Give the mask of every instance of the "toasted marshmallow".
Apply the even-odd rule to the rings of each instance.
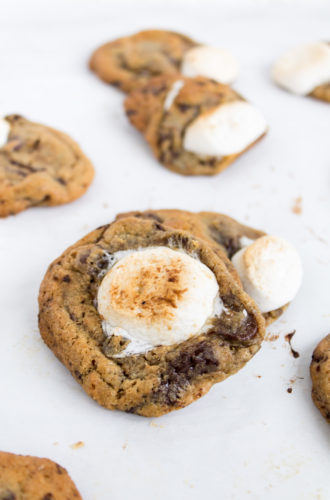
[[[222,308],[218,283],[212,271],[200,261],[183,252],[164,247],[152,247],[150,248],[120,252],[118,257],[114,254],[117,261],[105,275],[100,285],[97,298],[98,310],[104,321],[103,328],[108,335],[120,335],[131,342],[120,356],[144,352],[156,346],[176,344],[205,331],[211,326],[211,320],[221,314]]]
[[[232,261],[239,275],[244,289],[252,298],[257,304],[263,313],[275,310],[291,301],[295,296],[301,284],[302,278],[302,266],[300,257],[295,248],[289,243],[279,237],[271,236],[262,236],[246,247],[241,249],[233,256]]]
[[[189,77],[202,76],[213,79],[219,82],[227,84],[232,83],[237,78],[239,69],[237,61],[230,53],[223,49],[209,46],[197,46],[187,51],[184,56],[181,67],[181,73],[184,75]]]
[[[274,65],[272,69],[272,78],[278,85],[298,95],[306,95],[313,91],[318,86],[330,82],[330,44],[320,42],[315,44],[305,45],[291,50],[282,56]]]
[[[184,85],[184,81],[182,80],[178,80],[173,83],[173,84],[165,99],[164,104],[164,109],[167,110],[171,107],[175,99]]]
[[[244,150],[266,132],[267,126],[264,118],[256,108],[247,102],[242,100],[238,100],[221,105],[207,113],[201,115],[188,126],[183,141],[183,148],[198,155],[223,156],[240,153]]]
[[[2,147],[7,143],[10,132],[10,125],[8,121],[0,118],[0,147]]]

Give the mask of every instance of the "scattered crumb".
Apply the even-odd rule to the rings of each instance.
[[[287,392],[291,394],[293,390],[290,386],[287,390]]]
[[[126,449],[128,445],[126,441],[122,446],[122,449],[125,450],[126,450]]]
[[[265,341],[267,341],[271,342],[276,341],[279,337],[281,335],[277,334],[273,334],[267,333],[266,334],[264,338]]]
[[[260,379],[261,378],[263,377],[260,375],[256,375],[256,377]]]
[[[297,358],[301,355],[295,350],[294,350],[291,344],[291,341],[296,332],[296,330],[293,330],[292,332],[285,335],[285,339],[289,344],[292,356],[295,358]]]
[[[314,229],[309,226],[305,226],[306,228],[314,238],[326,245],[328,245],[328,242],[320,236],[314,231]]]
[[[103,208],[108,208],[109,207],[108,203],[103,202],[105,203],[103,203]]]
[[[89,225],[88,224],[84,224],[82,227],[82,230],[86,231],[89,230]]]
[[[296,198],[295,197],[294,203],[292,206],[291,210],[294,214],[299,215],[302,213],[302,197],[300,196]]]
[[[189,482],[186,480],[184,480],[184,482],[186,485],[187,486],[190,488],[194,488],[194,485]]]
[[[77,442],[69,446],[73,449],[77,449],[82,447],[86,444],[84,442],[80,441]]]
[[[56,446],[60,443],[57,442],[54,442],[53,445]]]
[[[151,421],[149,424],[150,427],[159,428],[164,428],[164,426],[154,421]]]

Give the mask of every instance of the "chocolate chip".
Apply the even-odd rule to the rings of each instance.
[[[62,279],[63,282],[70,282],[71,280],[71,279],[69,275],[65,275]]]
[[[63,185],[66,185],[67,184],[65,180],[62,178],[57,178],[57,180],[56,178],[57,182]]]
[[[81,381],[82,379],[82,374],[77,370],[75,370],[74,373],[77,378]]]
[[[58,464],[56,464],[56,469],[58,474],[60,475],[64,473],[64,468],[62,467]]]
[[[16,495],[12,492],[8,490],[4,490],[6,491],[0,491],[0,500],[16,500]]]
[[[53,500],[54,498],[53,494],[51,493],[47,493],[47,494],[43,496],[42,500]]]
[[[136,110],[131,109],[127,109],[126,111],[126,115],[129,116],[127,117],[135,115],[137,112]]]
[[[89,256],[91,252],[89,249],[87,252],[85,252],[79,256],[79,259],[80,263],[84,264],[86,263]]]
[[[289,393],[292,393],[293,389],[291,387],[287,389],[288,394]]]

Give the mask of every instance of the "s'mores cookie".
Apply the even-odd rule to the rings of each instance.
[[[171,31],[157,30],[146,30],[127,37],[117,39],[102,46],[95,51],[90,60],[90,67],[102,80],[115,86],[126,92],[129,92],[146,84],[152,77],[162,75],[182,74],[189,77],[204,76],[225,83],[231,83],[236,79],[238,72],[238,64],[236,60],[230,53],[223,49],[200,44],[185,36]]]
[[[312,96],[330,103],[330,43],[326,42],[319,42],[301,46],[291,50],[286,53],[273,65],[272,72],[272,78],[278,85],[289,91],[298,95]]]
[[[235,373],[246,364],[259,349],[264,336],[265,322],[269,323],[282,313],[287,301],[293,298],[293,286],[279,301],[277,280],[267,287],[252,275],[248,282],[249,290],[262,303],[263,313],[251,297],[245,292],[240,279],[245,260],[236,267],[235,257],[244,249],[252,247],[265,237],[264,233],[242,225],[227,216],[206,212],[195,214],[178,210],[159,210],[122,214],[113,222],[94,231],[68,249],[51,264],[41,285],[39,297],[39,327],[43,339],[90,396],[106,408],[121,410],[146,416],[158,416],[184,407],[205,394],[216,383]],[[252,252],[249,262],[263,254],[260,250]],[[271,258],[277,258],[277,245],[270,252]],[[249,274],[249,263],[244,274]],[[267,268],[263,261],[262,270]]]
[[[157,159],[170,170],[185,175],[213,175],[220,172],[263,137],[267,131],[267,124],[262,114],[256,108],[228,86],[203,77],[185,78],[172,76],[155,78],[144,87],[131,93],[126,99],[125,104],[126,113],[130,121],[145,137]]]

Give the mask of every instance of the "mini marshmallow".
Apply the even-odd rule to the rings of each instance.
[[[218,106],[215,110],[202,114],[189,125],[186,131],[183,141],[183,148],[198,155],[219,156],[225,156],[242,152],[266,132],[267,126],[264,118],[256,108],[242,99]]]
[[[167,110],[171,107],[175,99],[184,85],[184,81],[182,80],[178,80],[173,83],[173,84],[165,99],[164,104],[164,109]]]
[[[298,95],[306,95],[312,92],[318,86],[330,82],[330,44],[320,42],[315,44],[305,45],[291,50],[282,56],[274,65],[272,69],[272,78],[278,85]]]
[[[244,289],[256,303],[263,313],[275,310],[291,301],[297,293],[302,281],[302,266],[300,257],[295,248],[288,242],[278,237],[272,236],[262,236],[246,247],[241,249],[233,256],[232,261],[239,275]]]
[[[200,333],[211,326],[210,320],[221,314],[222,308],[218,284],[213,272],[200,261],[183,252],[164,247],[153,247],[144,249],[120,252],[119,259],[105,275],[99,288],[97,300],[98,310],[103,320],[103,327],[106,335],[120,335],[131,342],[119,356],[144,352],[156,346],[176,344]]]
[[[198,46],[188,50],[184,55],[181,67],[181,73],[184,75],[189,77],[202,76],[213,79],[219,82],[226,84],[232,83],[237,78],[239,69],[237,61],[230,53],[223,49],[209,46]]]
[[[2,147],[7,143],[10,132],[10,125],[8,121],[0,118],[0,147]]]

